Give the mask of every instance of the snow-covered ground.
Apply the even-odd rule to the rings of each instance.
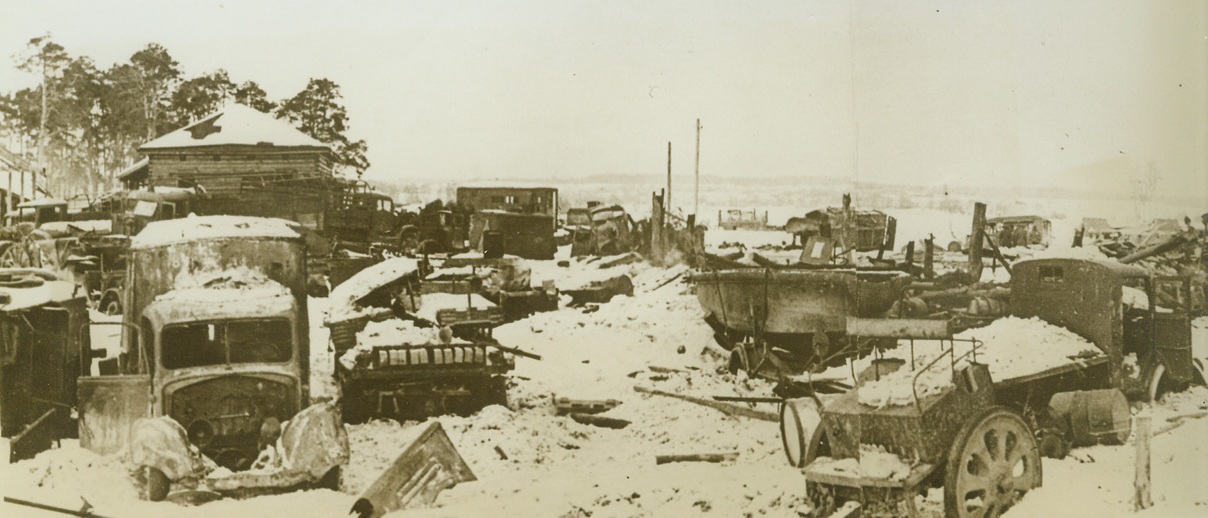
[[[492,405],[469,417],[437,417],[478,479],[443,492],[432,509],[394,514],[398,516],[593,516],[794,516],[805,500],[802,475],[786,463],[776,423],[734,417],[684,401],[635,392],[635,385],[706,398],[716,395],[770,396],[771,384],[727,373],[721,360],[705,350],[712,337],[689,285],[677,277],[683,268],[663,269],[635,262],[608,269],[633,276],[634,297],[618,296],[608,303],[545,313],[498,328],[494,334],[502,343],[542,355],[541,362],[518,357],[509,385],[510,409]],[[5,495],[79,510],[84,498],[103,516],[344,516],[359,493],[368,487],[406,445],[399,441],[415,423],[375,421],[349,427],[352,454],[340,492],[320,490],[239,500],[229,499],[192,508],[138,501],[131,465],[117,458],[96,456],[70,441],[31,460],[0,467],[0,487]],[[1208,389],[1194,388],[1153,407],[1153,476],[1154,507],[1141,516],[1190,516],[1208,513],[1208,419],[1179,417],[1208,410]],[[1044,459],[1044,487],[1029,493],[1008,516],[1112,516],[1132,514],[1133,445],[1078,448],[1065,460]],[[310,299],[312,398],[335,398],[339,393],[330,376],[334,363],[323,321],[328,300]],[[586,426],[554,413],[553,397],[620,400],[621,404],[603,415],[632,422],[619,430]],[[533,284],[544,278],[581,279],[603,275],[574,260],[566,269],[551,261],[533,264]],[[737,453],[736,461],[655,464],[656,454]],[[924,517],[943,516],[942,491],[934,490],[917,502]],[[1208,318],[1196,321],[1196,355],[1208,353]],[[0,503],[1,516],[51,516],[42,511]],[[741,237],[746,242],[788,240],[785,233]]]

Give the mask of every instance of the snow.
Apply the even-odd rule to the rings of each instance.
[[[519,358],[509,381],[509,408],[492,405],[469,417],[442,416],[438,419],[478,479],[442,492],[433,509],[407,511],[393,516],[793,516],[804,502],[803,475],[785,462],[776,423],[736,418],[688,402],[634,392],[634,385],[706,398],[718,395],[771,396],[771,383],[725,372],[723,361],[703,351],[713,340],[689,284],[675,278],[684,268],[657,268],[641,262],[601,270],[592,263],[571,259],[570,267],[559,267],[552,261],[532,261],[533,285],[545,278],[573,279],[622,273],[633,278],[634,296],[616,296],[611,302],[544,313],[497,328],[494,336],[504,344],[543,355],[541,362]],[[7,495],[78,509],[82,495],[104,516],[344,516],[357,495],[369,486],[406,446],[418,424],[376,421],[348,427],[352,452],[341,492],[313,491],[216,502],[197,507],[137,501],[130,465],[81,450],[72,440],[31,460],[0,468],[0,485]],[[1078,449],[1063,462],[1044,458],[1045,486],[1029,493],[1007,516],[1131,516],[1133,445]],[[1139,516],[1199,515],[1208,503],[1208,483],[1195,475],[1208,467],[1208,419],[1178,417],[1208,409],[1208,388],[1170,395],[1152,408],[1155,430],[1181,422],[1186,424],[1154,438],[1154,507]],[[995,380],[1070,360],[1061,353],[1079,353],[1086,342],[1062,329],[1006,319],[965,334],[987,342],[977,359],[990,364]],[[311,298],[311,399],[334,398],[340,394],[331,377],[336,357],[330,352],[324,311],[333,299]],[[584,425],[554,413],[553,397],[620,400],[621,404],[602,415],[632,421],[626,429],[612,430]],[[733,462],[654,464],[655,454],[739,452]],[[875,460],[878,452],[867,452],[857,468],[894,478],[908,461],[901,459]],[[917,499],[923,517],[943,516],[941,489]],[[1208,318],[1200,318],[1193,329],[1197,358],[1208,352]],[[0,504],[2,516],[45,516],[44,512]],[[916,341],[916,353],[933,356],[940,350],[937,342]],[[848,379],[847,366],[817,375]],[[910,347],[905,343],[885,356],[906,358]],[[938,258],[955,264],[964,257],[946,254]],[[919,226],[896,212],[901,225]],[[967,227],[967,217],[953,218]],[[1052,358],[1040,349],[1055,349]]]
[[[63,221],[43,223],[40,227],[41,230],[57,234],[62,233],[67,233],[73,230],[80,232],[104,234],[108,234],[112,232],[112,220],[82,220],[80,221]]]
[[[340,356],[339,360],[344,367],[351,370],[356,366],[358,359],[372,352],[374,347],[387,346],[442,344],[469,344],[470,342],[455,338],[446,340],[441,338],[441,329],[433,327],[424,328],[418,327],[411,320],[390,319],[379,322],[368,322],[364,330],[357,334],[357,345]]]
[[[365,310],[357,303],[362,299],[381,287],[418,271],[418,263],[415,259],[399,257],[379,262],[363,270],[332,289],[329,295],[329,311],[325,321],[330,324],[345,321],[363,315]]]
[[[886,451],[883,447],[865,444],[860,444],[859,458],[836,459],[829,457],[818,457],[810,466],[810,470],[816,472],[853,477],[881,479],[888,480],[904,480],[909,474],[912,466],[897,455]]]
[[[287,122],[243,105],[232,103],[220,110],[182,128],[176,130],[140,146],[140,151],[150,150],[230,145],[293,147],[305,147],[330,150],[328,146],[302,133]],[[193,128],[210,125],[209,131],[189,131]],[[195,132],[200,138],[194,137]]]
[[[956,335],[957,341],[914,340],[914,366],[921,369],[941,354],[946,347],[953,347],[956,358],[966,354],[972,346],[971,340],[976,339],[983,344],[976,350],[976,361],[988,365],[992,379],[1002,381],[1023,377],[1102,355],[1099,349],[1085,339],[1070,331],[1035,318],[1006,317],[995,321],[986,327],[967,330]],[[897,371],[866,383],[858,389],[860,403],[875,407],[911,405],[915,400],[913,388],[917,388],[919,398],[938,393],[953,383],[949,360],[942,359],[920,376],[917,384],[912,385],[916,371],[911,370],[911,348],[908,340],[901,340],[897,348],[885,351],[884,357],[905,360],[905,365]],[[831,380],[851,382],[851,369],[846,366],[838,366],[812,376],[814,381]],[[870,358],[858,360],[855,371],[859,373],[870,362]],[[809,381],[810,376],[802,375],[795,378],[801,381]],[[964,361],[973,359],[971,354]]]
[[[222,270],[204,269],[193,272],[181,271],[174,280],[174,289],[156,297],[155,301],[177,301],[198,304],[218,305],[237,304],[249,314],[257,314],[287,310],[293,300],[291,292],[284,286],[270,279],[258,270],[242,266]]]
[[[480,309],[497,307],[494,303],[477,294],[429,293],[422,295],[420,306],[415,312],[415,316],[438,324],[437,314],[439,310],[448,309],[462,309],[476,308]]]
[[[57,280],[43,280],[41,285],[22,288],[12,287],[0,287],[0,310],[7,311],[30,308],[71,299],[76,291],[76,287],[72,282]],[[82,292],[79,296],[83,296]]]
[[[541,288],[544,281],[550,281],[559,289],[565,291],[579,290],[591,287],[618,277],[625,276],[632,277],[642,271],[649,266],[640,262],[621,264],[605,268],[600,266],[621,258],[621,256],[607,256],[586,263],[586,258],[570,258],[567,266],[559,266],[553,261],[530,261],[530,285],[535,288]]]
[[[282,219],[235,216],[198,216],[191,214],[187,217],[176,219],[152,222],[131,239],[130,249],[140,249],[179,243],[215,239],[253,238],[268,239],[295,239],[300,237],[291,227],[296,224]]]

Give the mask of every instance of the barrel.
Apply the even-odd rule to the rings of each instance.
[[[1078,446],[1098,444],[1121,444],[1126,440],[1130,432],[1130,423],[1131,415],[1127,399],[1119,389],[1103,389],[1101,390],[1066,392],[1053,395],[1049,404],[1049,415],[1057,422],[1067,425],[1073,445]]]
[[[816,401],[812,398],[787,399],[780,407],[780,428],[782,441],[788,461],[791,466],[799,468],[804,467],[807,462],[808,441],[811,439],[821,420]]]

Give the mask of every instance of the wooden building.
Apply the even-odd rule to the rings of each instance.
[[[287,122],[245,106],[235,104],[140,146],[139,151],[147,157],[118,175],[127,188],[148,186],[191,187],[199,186],[206,192],[208,201],[198,209],[198,214],[225,214],[288,218],[315,229],[324,229],[325,210],[329,205],[327,198],[331,193],[344,191],[347,181],[335,178],[333,156],[330,147],[302,133]]]

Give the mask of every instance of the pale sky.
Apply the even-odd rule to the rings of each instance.
[[[29,38],[48,31],[73,54],[88,54],[103,66],[124,60],[151,40],[163,44],[191,76],[225,67],[234,81],[257,80],[274,99],[294,94],[312,77],[328,77],[341,85],[355,137],[368,140],[374,179],[569,178],[598,174],[660,174],[666,170],[666,142],[673,141],[676,175],[692,171],[696,117],[703,119],[701,174],[730,176],[843,177],[890,183],[1058,187],[1129,191],[1140,176],[1156,173],[1163,183],[1160,194],[1208,197],[1208,3],[1196,0],[1149,2],[1103,0],[969,2],[965,1],[598,1],[216,2],[7,0],[0,14],[0,58],[18,53]],[[0,68],[0,91],[32,82],[7,61]]]

